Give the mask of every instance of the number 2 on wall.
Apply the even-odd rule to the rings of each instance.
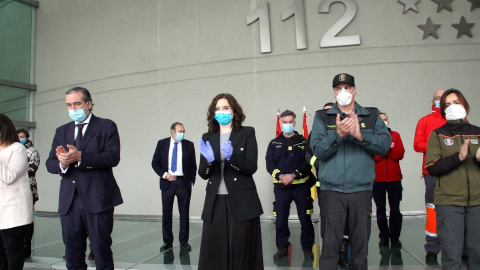
[[[325,13],[329,13],[330,5],[337,3],[341,3],[345,5],[345,11],[341,18],[333,25],[331,26],[323,36],[320,43],[320,47],[330,47],[341,46],[360,45],[360,35],[347,36],[343,36],[337,37],[335,36],[348,25],[352,21],[356,14],[356,9],[357,11],[355,0],[323,0],[320,4],[317,12],[321,14]]]
[[[359,45],[360,43],[360,35],[335,37],[342,30],[352,21],[356,14],[356,4],[355,0],[322,0],[318,9],[318,13],[322,14],[329,13],[330,5],[337,3],[342,3],[345,7],[345,11],[341,18],[333,25],[328,30],[321,38],[320,47],[333,47]],[[297,50],[305,49],[307,48],[306,39],[307,34],[306,33],[304,0],[294,0],[294,3],[284,11],[282,13],[282,22],[295,15],[296,45]],[[269,19],[269,9],[268,2],[262,2],[253,13],[247,16],[247,26],[259,19],[260,27],[260,33],[261,53],[271,53],[271,43]]]

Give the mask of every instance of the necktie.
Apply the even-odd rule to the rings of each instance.
[[[172,154],[172,158],[171,171],[174,172],[177,170],[177,150],[178,150],[177,146],[178,142],[174,142],[174,146]]]
[[[78,124],[76,125],[77,129],[77,135],[75,141],[75,147],[78,149],[80,146],[83,136],[83,126],[87,124]]]

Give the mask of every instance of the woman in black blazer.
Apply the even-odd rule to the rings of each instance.
[[[201,156],[200,157],[199,176],[207,181],[205,202],[202,215],[203,225],[199,264],[198,270],[223,269],[227,270],[242,269],[264,269],[263,262],[260,221],[259,217],[263,212],[254,181],[252,176],[257,170],[258,151],[254,128],[241,126],[245,116],[241,107],[233,96],[229,94],[219,94],[212,101],[208,109],[207,118],[209,130],[199,142]]]

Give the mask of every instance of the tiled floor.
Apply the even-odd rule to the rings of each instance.
[[[190,242],[192,249],[191,253],[181,254],[178,243],[174,243],[174,248],[171,252],[159,253],[159,247],[163,244],[160,219],[152,219],[126,218],[115,218],[112,249],[114,254],[115,265],[116,269],[197,269],[201,234],[202,222],[191,221],[190,228]],[[426,265],[424,261],[425,253],[423,247],[425,236],[424,232],[425,216],[405,216],[403,226],[401,240],[404,248],[398,250],[378,249],[378,230],[375,220],[372,220],[372,232],[369,244],[369,255],[368,259],[369,269],[413,269],[441,269],[438,265]],[[59,217],[55,214],[38,213],[35,217],[35,230],[32,257],[26,260],[25,269],[65,269],[65,262],[62,258],[64,254]],[[303,254],[299,243],[300,233],[300,227],[299,222],[294,220],[290,222],[292,250],[288,260],[283,261],[283,265],[275,265],[272,256],[276,252],[275,241],[275,226],[271,221],[265,220],[261,222],[262,228],[263,250],[265,269],[318,269],[318,257],[319,251],[314,246],[315,256],[315,261],[304,261]],[[174,235],[178,235],[178,220],[174,220]],[[314,224],[318,243],[319,223]],[[94,270],[94,261],[88,261],[90,267]],[[467,269],[464,264],[463,269]]]

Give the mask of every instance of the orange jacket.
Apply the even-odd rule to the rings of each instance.
[[[425,163],[426,153],[428,141],[430,135],[432,131],[440,127],[446,123],[446,119],[442,118],[440,113],[440,109],[432,105],[432,113],[423,117],[418,121],[415,133],[414,142],[414,149],[416,152],[423,153],[423,160],[421,165],[423,174],[429,174],[425,167],[424,168]]]

